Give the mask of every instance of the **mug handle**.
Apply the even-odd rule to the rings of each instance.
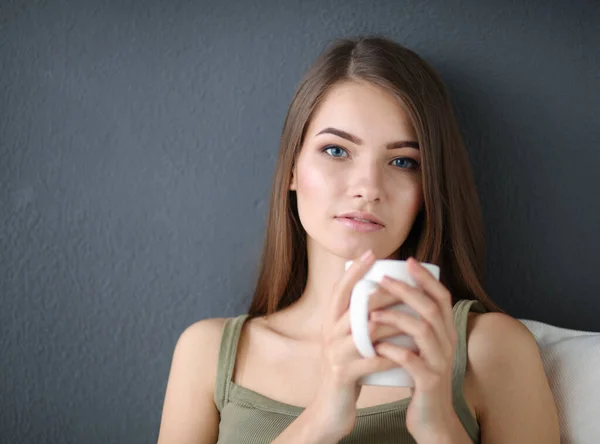
[[[360,280],[353,288],[350,301],[350,321],[351,331],[354,343],[360,354],[365,358],[373,357],[377,355],[369,335],[368,326],[369,311],[368,307],[370,296],[378,288],[375,284],[368,280]]]

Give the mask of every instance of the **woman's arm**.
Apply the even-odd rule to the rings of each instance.
[[[502,313],[487,313],[474,317],[468,338],[468,353],[470,370],[476,389],[476,408],[481,431],[481,444],[530,443],[559,444],[560,435],[557,410],[545,372],[537,344],[533,335],[520,321]]]
[[[186,329],[181,335],[175,347],[166,392],[158,440],[158,444],[215,444],[218,437],[219,414],[213,399],[220,340],[225,319],[208,319],[197,322]]]

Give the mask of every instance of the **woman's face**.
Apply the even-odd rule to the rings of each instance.
[[[315,248],[323,248],[340,257],[354,258],[370,247],[378,258],[389,258],[404,242],[422,205],[422,188],[419,151],[416,136],[407,114],[393,95],[378,86],[366,83],[344,82],[332,87],[312,118],[294,168],[290,189],[296,191],[299,217],[306,232],[309,251]],[[338,216],[351,211],[369,212],[380,220],[384,226],[373,226],[374,231],[361,231],[351,226],[349,221]],[[388,147],[395,142],[412,142],[412,146]]]

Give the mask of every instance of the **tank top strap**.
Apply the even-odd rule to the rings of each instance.
[[[229,399],[229,395],[236,359],[238,344],[243,324],[249,314],[243,314],[236,317],[227,319],[223,327],[222,335],[220,345],[214,396],[214,402],[220,412]]]
[[[468,315],[470,311],[484,313],[488,311],[479,300],[461,299],[454,305],[453,310],[454,325],[457,330],[457,342],[455,352],[453,365],[452,390],[454,400],[455,410],[474,443],[478,441],[479,426],[471,413],[463,394],[463,385],[467,364],[468,357],[467,348],[467,327]]]
[[[476,300],[463,299],[454,304],[453,311],[454,323],[457,330],[457,341],[454,359],[453,384],[455,389],[462,393],[462,387],[467,364],[467,327],[468,313],[471,311],[482,313],[488,312],[480,301]]]

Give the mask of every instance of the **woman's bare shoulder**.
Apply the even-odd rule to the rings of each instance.
[[[469,333],[467,350],[470,372],[475,385],[477,409],[482,432],[494,442],[559,442],[558,417],[552,394],[535,337],[521,321],[507,314],[494,312],[472,316],[468,326]]]
[[[484,408],[484,404],[489,401],[487,391],[490,385],[500,384],[501,378],[507,372],[507,363],[513,361],[515,355],[515,350],[520,349],[522,355],[529,355],[529,359],[520,363],[529,362],[530,358],[539,358],[536,342],[534,337],[524,324],[517,319],[507,314],[496,312],[481,313],[469,312],[467,326],[467,349],[468,363],[467,372],[469,377],[472,381],[475,398],[476,409],[480,411]]]
[[[216,370],[216,363],[218,359],[218,355],[223,328],[225,323],[229,318],[209,318],[197,321],[187,327],[180,335],[175,348],[175,353],[189,362],[197,361],[202,364],[205,370],[212,369]],[[215,366],[209,365],[214,363]]]
[[[535,339],[527,327],[517,319],[507,314],[498,312],[479,313],[475,312],[470,312],[468,316],[467,327],[467,332],[468,350],[469,358],[474,357],[486,357],[481,355],[488,353],[492,353],[498,350],[489,347],[496,342],[506,343],[507,340],[518,341],[525,338],[535,343]]]
[[[218,358],[223,327],[228,318],[209,318],[197,321],[185,328],[178,338],[173,355],[173,364],[178,364],[184,376],[193,379],[201,379],[205,388],[210,391],[213,391],[216,378]]]
[[[225,322],[230,318],[207,318],[195,322],[184,329],[180,336],[179,341],[183,340],[183,341],[195,343],[201,340],[204,344],[206,341],[213,342],[210,340],[220,339]]]
[[[528,350],[537,353],[537,348],[535,338],[526,326],[517,319],[507,314],[498,312],[479,313],[469,312],[467,326],[467,351],[469,363],[473,369],[481,369],[492,370],[497,368],[510,354],[513,348],[526,344],[529,346]]]
[[[221,336],[224,324],[227,318],[210,318],[195,322],[187,327],[180,335],[174,349],[170,372],[166,390],[159,436],[158,444],[170,442],[201,442],[206,443],[215,442],[217,438],[219,418],[217,409],[213,400],[216,378]]]

